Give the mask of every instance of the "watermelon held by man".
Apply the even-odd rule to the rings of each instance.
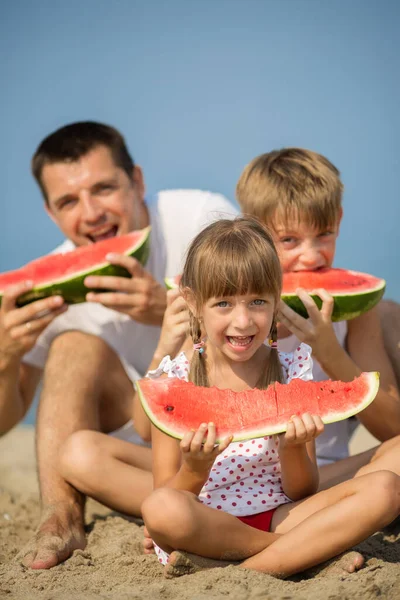
[[[301,316],[307,318],[308,314],[304,305],[296,293],[297,288],[302,288],[311,295],[319,308],[323,305],[321,298],[313,292],[319,289],[324,289],[334,298],[334,306],[332,316],[332,321],[350,320],[357,317],[371,309],[380,301],[383,296],[386,284],[385,280],[371,275],[355,271],[336,268],[325,268],[321,270],[288,272],[283,274],[282,300]],[[181,275],[177,276],[165,278],[165,285],[169,290],[178,287]]]
[[[5,290],[11,286],[26,281],[33,281],[33,288],[18,298],[17,305],[22,306],[30,302],[53,295],[61,295],[66,303],[71,304],[85,302],[89,288],[84,285],[85,278],[90,275],[103,276],[130,276],[129,272],[121,266],[108,263],[106,256],[110,253],[114,253],[134,257],[144,266],[148,258],[150,246],[150,226],[122,236],[118,236],[97,242],[93,244],[79,247],[69,252],[50,254],[32,261],[18,269],[0,274],[0,303]]]
[[[219,440],[229,435],[233,435],[233,441],[240,441],[283,433],[286,429],[287,423],[293,415],[301,415],[307,413],[320,416],[325,424],[346,419],[365,409],[374,400],[379,388],[379,372],[363,372],[360,376],[349,382],[327,380],[318,382],[293,379],[287,384],[273,383],[265,390],[254,389],[240,392],[214,387],[201,387],[177,378],[145,378],[136,382],[140,399],[145,412],[153,424],[169,436],[180,439],[190,430],[197,430],[201,423],[215,423]]]

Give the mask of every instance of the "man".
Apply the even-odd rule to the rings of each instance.
[[[68,240],[55,251],[66,251],[151,225],[151,246],[149,259],[144,269],[133,257],[115,256],[109,260],[125,267],[132,274],[132,278],[88,277],[85,281],[89,288],[103,290],[87,293],[88,303],[67,307],[59,296],[40,300],[21,308],[15,307],[18,296],[32,287],[32,281],[17,285],[5,293],[0,315],[0,432],[5,433],[21,419],[29,408],[39,381],[43,377],[43,388],[39,404],[37,430],[37,455],[42,508],[42,519],[35,537],[23,553],[23,563],[33,568],[49,568],[66,559],[74,549],[85,547],[83,497],[60,476],[58,461],[60,449],[68,437],[82,429],[114,433],[136,443],[143,443],[130,422],[132,414],[133,381],[144,374],[155,350],[166,303],[164,277],[179,273],[184,252],[193,236],[212,219],[237,213],[235,209],[223,196],[191,190],[161,192],[151,199],[145,199],[145,186],[142,171],[132,160],[120,133],[107,125],[91,122],[80,122],[63,127],[46,138],[37,149],[32,162],[32,170],[44,196],[46,211]]]

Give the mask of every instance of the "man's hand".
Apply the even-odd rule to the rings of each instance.
[[[4,293],[0,313],[0,353],[3,358],[20,358],[34,346],[38,338],[43,331],[54,319],[68,308],[61,296],[53,296],[33,302],[18,309],[16,304],[18,297],[32,289],[34,283],[27,281],[8,288]]]
[[[106,307],[128,315],[134,320],[145,325],[161,325],[166,307],[166,289],[157,282],[149,272],[144,269],[136,259],[122,255],[110,254],[106,258],[111,264],[123,266],[130,274],[131,278],[107,276],[89,276],[85,278],[84,283],[88,288],[96,288],[110,290],[110,292],[87,292],[86,301],[99,303]]]
[[[291,309],[288,305],[281,301],[279,307],[278,320],[288,329],[301,341],[309,345],[312,349],[313,355],[322,365],[328,361],[339,351],[343,351],[338,342],[333,328],[331,319],[334,303],[332,296],[325,289],[320,289],[313,291],[313,295],[318,295],[322,301],[322,306],[320,310],[310,295],[304,289],[300,288],[295,291],[303,303],[309,315],[308,319],[304,318]]]

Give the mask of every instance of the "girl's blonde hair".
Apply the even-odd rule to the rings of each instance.
[[[211,298],[250,294],[271,294],[277,308],[280,297],[282,285],[282,275],[279,259],[271,236],[267,229],[257,220],[249,217],[242,217],[232,220],[224,219],[214,222],[197,235],[189,247],[180,283],[181,291],[190,293],[196,306],[196,313],[200,311],[205,302]],[[256,387],[263,389],[275,381],[283,382],[282,370],[277,351],[274,346],[269,354],[268,361]],[[190,366],[189,380],[200,386],[209,387],[205,354],[194,350]],[[201,324],[199,318],[190,311],[190,334],[195,345],[201,341]],[[272,341],[277,342],[276,320],[274,318],[270,334]]]

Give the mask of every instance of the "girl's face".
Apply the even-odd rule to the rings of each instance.
[[[244,362],[252,358],[268,337],[270,332],[275,312],[275,304],[273,296],[269,294],[259,295],[247,294],[238,296],[211,298],[204,305],[200,314],[202,329],[207,337],[207,348],[221,352],[227,358],[236,362]]]

